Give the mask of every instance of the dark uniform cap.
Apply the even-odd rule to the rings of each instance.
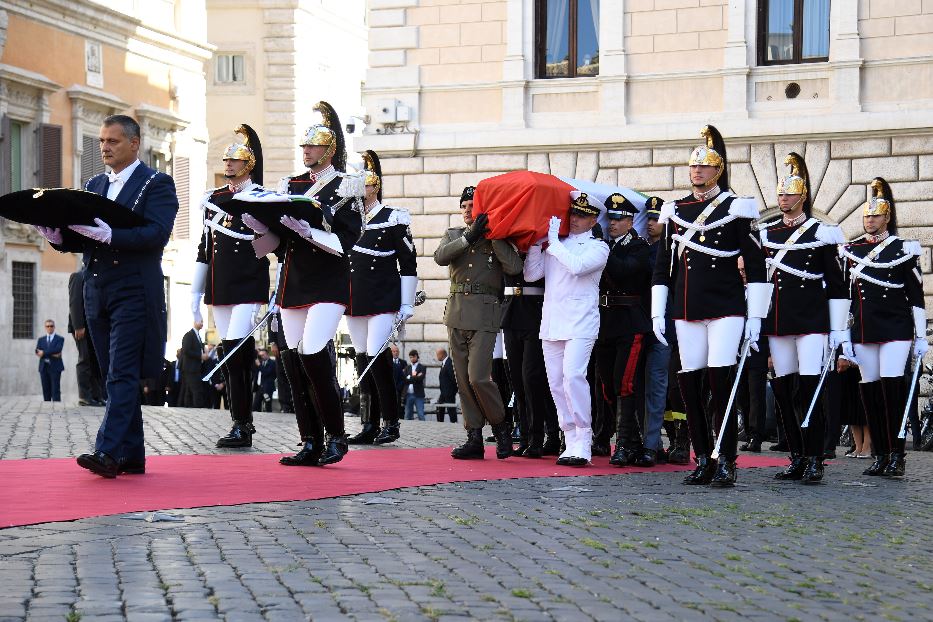
[[[623,195],[619,193],[612,193],[606,200],[604,204],[607,210],[607,218],[617,220],[627,217],[634,217],[638,212],[638,208],[633,204]]]
[[[601,210],[599,204],[594,204],[588,194],[580,191],[572,191],[570,194],[571,204],[570,202],[571,213],[575,213],[586,216],[598,216]]]
[[[465,201],[473,200],[475,191],[476,190],[475,186],[466,186],[463,190],[460,200],[461,204]]]
[[[648,219],[658,220],[660,217],[660,211],[663,204],[664,200],[659,197],[651,197],[646,200],[646,215]]]

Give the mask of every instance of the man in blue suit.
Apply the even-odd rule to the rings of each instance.
[[[100,149],[103,163],[111,168],[111,172],[94,176],[86,184],[84,189],[105,196],[144,217],[144,225],[119,230],[98,218],[95,226],[73,225],[69,228],[83,236],[81,242],[64,245],[60,230],[38,227],[39,231],[61,252],[83,252],[86,275],[84,290],[87,325],[106,381],[108,398],[105,415],[97,435],[94,453],[80,455],[77,460],[80,466],[106,478],[116,477],[119,473],[138,474],[146,472],[139,385],[141,378],[156,377],[161,373],[167,330],[166,304],[161,263],[163,250],[170,235],[179,205],[172,177],[152,169],[139,161],[140,129],[136,120],[124,115],[112,115],[105,119],[100,131]]]
[[[61,401],[60,384],[60,378],[64,368],[62,357],[62,352],[64,345],[64,337],[55,334],[55,322],[50,319],[45,321],[45,327],[47,335],[38,339],[35,352],[39,360],[39,372],[43,393],[44,401]]]

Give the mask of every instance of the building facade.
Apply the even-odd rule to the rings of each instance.
[[[669,200],[689,193],[687,159],[704,123],[716,124],[727,141],[731,183],[736,193],[758,197],[764,212],[776,210],[775,188],[785,154],[794,150],[805,156],[811,174],[816,213],[840,224],[849,238],[860,232],[860,207],[867,195],[866,185],[874,176],[885,176],[894,191],[901,236],[920,240],[928,309],[932,309],[933,183],[933,2],[925,0],[816,0],[790,2],[703,0],[369,0],[370,60],[363,100],[372,121],[356,149],[373,148],[382,156],[386,202],[410,209],[419,253],[419,275],[429,298],[409,325],[407,347],[427,351],[447,342],[442,316],[448,286],[446,269],[435,265],[431,256],[446,227],[459,224],[458,199],[462,188],[503,172],[524,169],[628,186]]]
[[[212,54],[206,39],[206,11],[199,0],[162,0],[144,3],[79,0],[3,1],[0,9],[0,194],[33,187],[80,187],[89,177],[104,171],[98,147],[98,134],[102,118],[115,113],[132,114],[140,123],[142,131],[140,159],[175,178],[180,203],[179,222],[182,229],[193,209],[192,189],[205,187],[207,142],[204,66]],[[66,400],[77,395],[74,365],[78,359],[73,340],[66,332],[68,321],[68,277],[79,266],[80,256],[55,252],[31,228],[0,219],[0,304],[0,348],[8,355],[0,381],[0,395],[40,394],[34,347],[46,318],[55,320],[58,333],[66,336],[62,385]],[[173,269],[179,244],[173,239],[165,253],[166,285],[170,307],[176,290]]]

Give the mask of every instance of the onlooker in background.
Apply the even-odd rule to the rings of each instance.
[[[405,368],[405,382],[406,386],[405,399],[405,419],[410,420],[414,418],[413,412],[416,407],[418,420],[425,421],[424,404],[425,394],[424,385],[425,367],[419,361],[419,354],[417,350],[411,350],[409,353],[410,364]]]
[[[227,392],[228,388],[225,376],[222,370],[217,370],[211,377],[208,384],[208,398],[209,402],[208,407],[212,409],[225,409],[228,403]],[[217,362],[216,356],[208,358],[205,373],[213,368]],[[216,348],[211,351],[216,354]]]
[[[181,385],[179,407],[204,407],[206,402],[203,388],[201,368],[205,358],[202,341],[199,332],[203,326],[203,322],[194,323],[193,328],[185,334],[182,340],[181,356],[179,360],[181,364]]]
[[[392,354],[393,376],[399,397],[399,409],[400,415],[404,415],[405,391],[405,374],[406,364],[400,358],[399,347],[393,344],[389,347]]]
[[[79,398],[79,406],[104,406],[105,396],[101,373],[92,341],[87,333],[83,292],[85,272],[81,270],[71,274],[69,278],[69,308],[68,331],[73,335],[78,353],[78,360],[75,367],[77,378]]]
[[[201,407],[215,409],[219,408],[220,397],[217,393],[216,384],[224,384],[224,379],[222,373],[215,373],[206,381],[201,380],[203,399],[203,403]],[[212,344],[204,344],[200,372],[199,376],[202,378],[210,373],[214,368],[218,361],[216,347]]]
[[[293,412],[292,396],[289,383],[285,375],[283,366],[278,365],[279,349],[278,343],[274,342],[270,344],[270,356],[276,360],[276,365],[275,384],[280,408],[280,412]]]
[[[253,412],[263,411],[266,412],[272,412],[272,396],[275,390],[276,372],[277,365],[275,360],[270,357],[268,350],[261,347],[258,351],[258,357],[256,363],[258,370],[254,395],[253,406]]]
[[[169,363],[168,371],[167,390],[167,405],[170,407],[180,406],[182,379],[181,367],[182,365],[182,348],[176,349],[176,357],[175,361]]]
[[[436,352],[436,357],[440,365],[439,376],[439,383],[440,395],[438,399],[438,404],[455,404],[457,392],[457,385],[452,363],[452,359],[448,356],[447,351],[443,348],[438,348]],[[456,406],[449,406],[447,407],[438,407],[436,411],[436,417],[438,422],[443,422],[445,414],[449,416],[450,422],[457,423],[457,411]]]
[[[872,440],[859,390],[860,375],[856,364],[844,357],[839,357],[837,361],[836,370],[838,377],[840,425],[848,425],[852,434],[854,446],[850,451],[846,453],[846,457],[869,459],[872,455],[871,446]]]
[[[64,366],[62,359],[62,352],[64,345],[64,337],[55,334],[55,322],[50,319],[45,321],[45,327],[47,335],[38,339],[35,351],[36,355],[39,359],[38,369],[42,387],[44,401],[61,401],[60,379]]]

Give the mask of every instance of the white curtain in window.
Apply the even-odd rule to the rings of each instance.
[[[803,41],[802,58],[808,58],[829,57],[829,18],[830,0],[804,0],[802,27],[803,27]]]
[[[566,38],[568,35],[568,0],[548,0],[547,23],[547,43],[546,54],[551,57],[551,62],[559,62],[563,59],[556,57],[562,42],[566,42]]]
[[[593,25],[593,29],[595,34],[597,46],[596,47],[598,51],[599,47],[599,0],[589,0],[591,11]]]

